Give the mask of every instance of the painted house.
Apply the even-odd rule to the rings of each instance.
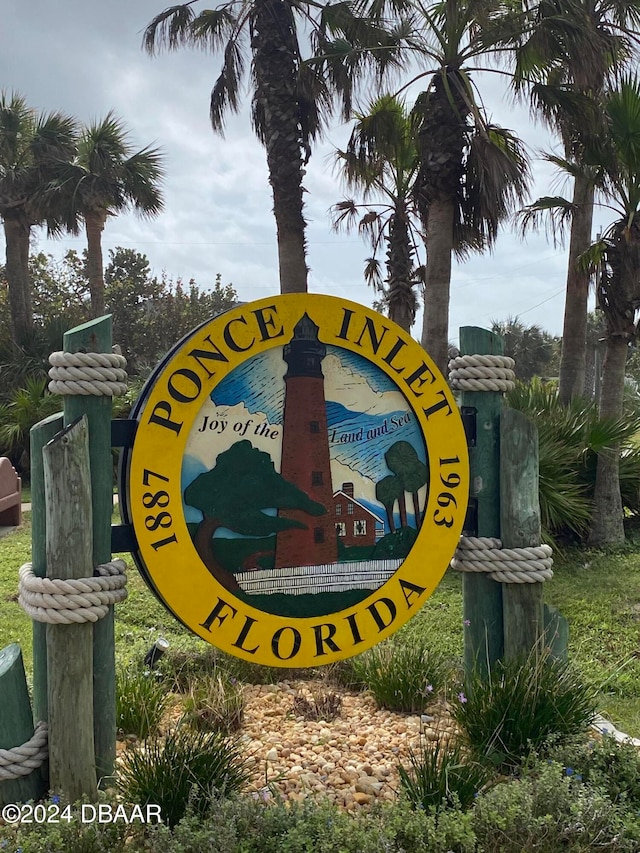
[[[334,504],[335,526],[339,541],[346,547],[374,545],[378,540],[384,536],[384,521],[355,498],[353,483],[343,483],[342,488],[333,495]]]

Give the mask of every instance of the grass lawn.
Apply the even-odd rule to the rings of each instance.
[[[555,556],[555,578],[545,585],[545,600],[559,609],[570,622],[570,659],[580,670],[586,680],[602,686],[600,710],[626,733],[640,738],[640,541],[635,540],[619,551],[609,553],[584,549],[571,549]],[[173,649],[202,651],[206,644],[183,627],[158,603],[139,576],[128,555],[121,555],[131,566],[129,577],[129,599],[116,607],[117,657],[122,663],[141,658],[158,635],[166,636]],[[0,539],[0,648],[12,642],[20,642],[28,674],[32,666],[31,623],[16,601],[18,567],[30,559],[30,513],[26,513],[24,528]],[[423,636],[456,658],[462,656],[462,601],[460,576],[450,571],[419,613],[398,634],[407,638]]]

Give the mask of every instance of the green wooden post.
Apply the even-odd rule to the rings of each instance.
[[[30,433],[32,525],[32,566],[34,574],[38,577],[46,577],[46,514],[42,449],[63,427],[63,416],[61,412],[44,419],[33,426]],[[44,623],[33,620],[33,714],[35,722],[48,720],[47,681],[46,627]]]
[[[476,446],[470,449],[470,497],[477,500],[478,537],[500,537],[500,482],[499,478],[500,450],[499,434],[502,397],[501,392],[481,391],[461,391],[461,405],[476,408]],[[475,668],[484,673],[503,655],[503,622],[501,585],[484,574],[465,572],[463,576],[463,616],[465,621],[464,644],[464,663],[467,673]],[[462,355],[503,355],[503,342],[499,336],[478,327],[461,327],[460,332],[460,347]]]
[[[31,707],[21,651],[17,644],[11,644],[0,651],[0,695],[2,699],[0,706],[0,749],[10,749],[25,744],[34,735],[34,728]],[[46,789],[40,770],[36,770],[17,779],[0,781],[0,805],[40,799]]]
[[[49,766],[51,787],[73,802],[84,796],[94,799],[97,795],[93,729],[93,676],[92,622],[47,625],[49,744]],[[47,509],[47,578],[67,580],[90,577],[93,572],[91,491],[87,418],[82,417],[56,435],[43,450],[44,479]]]
[[[89,395],[66,395],[64,399],[64,421],[66,426],[82,414],[86,414],[88,420],[93,516],[93,558],[95,566],[109,561],[111,556],[111,520],[113,508],[113,471],[111,451],[111,419],[112,401],[110,397]],[[112,775],[115,758],[116,730],[115,695],[115,648],[114,615],[112,606],[108,614],[94,625],[93,639],[94,655],[94,727],[96,762],[99,779]],[[64,352],[112,352],[112,319],[110,314],[69,330],[64,336]]]
[[[504,548],[521,548],[540,545],[541,540],[540,511],[538,493],[539,464],[537,426],[523,413],[506,407],[501,414],[501,463],[500,467],[501,485],[501,539]],[[540,642],[543,630],[543,582],[530,583],[502,583],[505,659],[524,659],[536,646],[540,649]]]

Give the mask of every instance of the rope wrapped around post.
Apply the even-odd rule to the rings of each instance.
[[[126,564],[121,560],[114,560],[97,567],[97,577],[68,580],[35,577],[30,562],[21,567],[19,575],[19,594],[18,601],[27,614],[34,620],[51,624],[67,624],[98,621],[106,615],[111,605],[121,602],[127,597],[126,582]]]
[[[551,567],[553,563],[551,546],[545,545],[521,548],[502,548],[502,543],[498,538],[480,537],[461,537],[458,547],[450,565],[453,570],[467,572],[486,572],[495,581],[506,583],[534,583],[549,580],[554,576]]]
[[[119,396],[126,393],[127,385],[126,358],[118,353],[81,353],[53,352],[49,359],[52,366],[49,372],[50,381],[48,387],[50,392],[63,395]]]
[[[449,361],[449,379],[451,386],[454,390],[507,392],[515,387],[514,359],[500,355],[474,355],[457,356]]]
[[[37,723],[33,735],[27,743],[8,749],[0,749],[0,781],[14,780],[28,775],[34,770],[38,769],[48,758],[48,725],[42,721]]]

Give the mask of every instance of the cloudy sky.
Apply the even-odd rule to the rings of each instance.
[[[104,250],[123,245],[147,254],[154,273],[194,280],[206,289],[220,272],[224,283],[232,282],[243,301],[278,292],[276,241],[264,152],[252,136],[247,113],[229,118],[225,139],[211,133],[208,115],[209,96],[219,65],[210,54],[186,50],[151,58],[141,50],[142,32],[153,16],[169,5],[165,0],[110,0],[98,3],[93,0],[4,0],[0,37],[0,88],[21,93],[38,110],[64,110],[84,122],[102,118],[111,109],[130,127],[132,141],[138,146],[161,145],[166,155],[165,210],[156,220],[142,221],[129,214],[108,221],[103,238]],[[453,269],[450,336],[455,341],[459,325],[489,326],[492,320],[518,315],[525,323],[538,323],[555,334],[561,333],[566,262],[565,249],[553,247],[541,234],[525,241],[506,229],[493,254],[477,257]],[[346,142],[350,128],[337,122],[314,153],[305,178],[311,291],[342,296],[369,305],[373,297],[362,278],[363,261],[370,251],[358,237],[332,233],[327,209],[343,196],[330,164],[332,150]],[[481,79],[483,98],[493,120],[520,133],[533,155],[550,143],[545,130],[531,126],[526,109],[513,106],[497,74]],[[39,232],[37,248],[59,257],[69,248],[84,249],[84,239],[67,237],[52,242]],[[551,191],[552,172],[534,159],[535,196]],[[413,332],[419,338],[420,317]]]

